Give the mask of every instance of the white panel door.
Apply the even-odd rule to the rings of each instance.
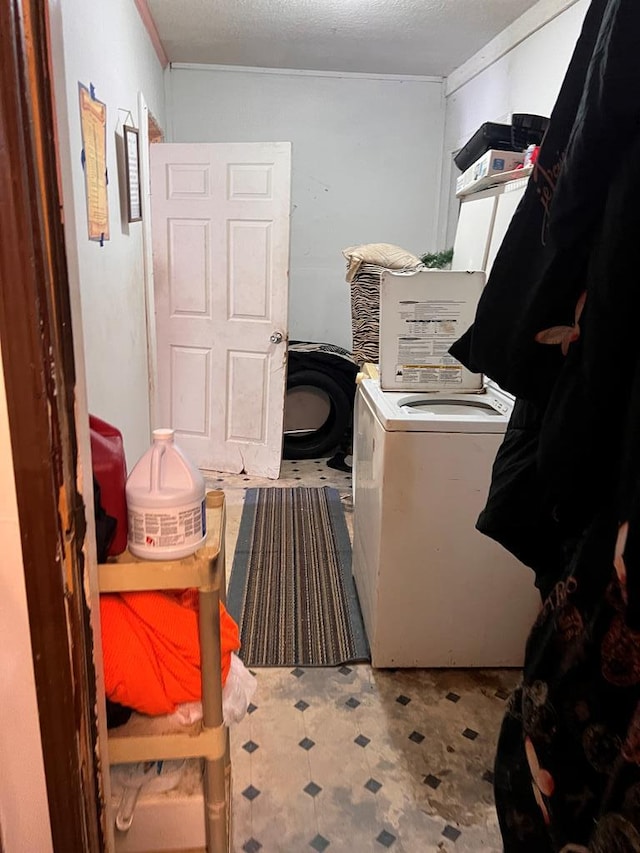
[[[452,269],[459,271],[480,271],[485,269],[490,237],[494,219],[496,203],[495,192],[488,195],[482,194],[470,199],[464,199],[461,205],[453,251]]]
[[[176,440],[199,468],[278,478],[281,463],[287,344],[291,143],[179,144],[151,145],[151,194],[158,361],[158,410],[161,424],[176,429]]]
[[[486,271],[488,275],[505,236],[514,213],[524,194],[527,184],[527,178],[505,184],[498,198],[487,259]]]

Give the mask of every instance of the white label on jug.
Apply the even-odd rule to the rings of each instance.
[[[196,505],[163,511],[158,509],[141,510],[129,509],[129,536],[131,544],[153,548],[165,548],[175,546],[187,546],[200,542],[205,533],[204,510],[204,503]]]

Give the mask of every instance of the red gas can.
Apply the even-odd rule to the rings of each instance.
[[[100,487],[102,505],[107,514],[115,518],[117,523],[114,537],[109,549],[109,555],[115,556],[123,552],[127,546],[127,510],[125,490],[127,477],[125,456],[122,435],[118,429],[90,414],[90,437],[93,473]]]

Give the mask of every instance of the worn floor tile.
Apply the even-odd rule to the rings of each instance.
[[[336,668],[303,668],[297,679],[290,669],[255,669],[259,687],[253,701],[257,709],[232,730],[234,851],[253,850],[263,853],[300,853],[326,850],[330,853],[443,853],[498,853],[501,849],[490,781],[496,740],[509,693],[517,683],[518,674],[511,671],[372,670],[368,664]],[[351,476],[327,467],[324,460],[284,461],[280,480],[272,481],[227,474],[208,473],[207,486],[224,489],[227,501],[227,579],[230,571],[246,488],[257,486],[333,486],[340,491],[348,527],[352,530]],[[241,793],[251,786],[261,792],[250,801]],[[315,744],[306,751],[298,745],[306,737]],[[435,787],[423,783],[426,776],[440,780]],[[251,752],[242,747],[250,741],[259,746]],[[369,740],[364,747],[354,741],[360,735]],[[464,731],[478,733],[472,740]]]

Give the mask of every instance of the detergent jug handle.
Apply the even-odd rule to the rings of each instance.
[[[150,469],[151,475],[150,492],[155,493],[160,492],[161,480],[161,463],[166,449],[168,445],[173,443],[174,437],[174,431],[170,429],[158,429],[153,431],[153,445]]]

